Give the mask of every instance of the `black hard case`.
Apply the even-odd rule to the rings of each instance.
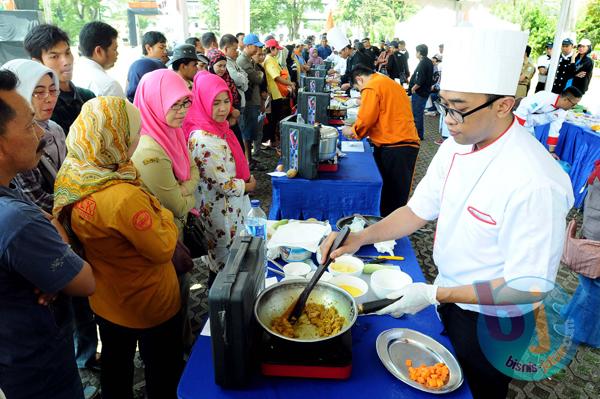
[[[327,72],[323,66],[323,68],[319,68],[315,67],[315,68],[308,70],[306,75],[309,77],[326,77],[327,73]]]
[[[306,76],[301,79],[301,87],[304,91],[309,92],[326,92],[327,90],[325,89],[326,81],[325,77],[314,77]],[[311,82],[315,82],[312,85]]]
[[[297,101],[297,108],[299,113],[307,124],[311,124],[308,113],[309,105],[309,101],[314,101],[316,106],[313,124],[316,123],[327,124],[329,120],[327,108],[328,109],[330,102],[330,97],[329,93],[314,93],[301,90],[298,92]]]
[[[217,276],[209,292],[208,299],[215,381],[219,385],[226,388],[242,387],[246,385],[257,368],[254,347],[259,341],[260,330],[253,315],[253,309],[256,297],[264,289],[265,277],[265,244],[262,238],[250,236],[239,236],[234,239],[225,267]]]
[[[307,179],[314,179],[318,177],[319,144],[320,140],[320,131],[318,126],[298,123],[295,121],[296,115],[293,115],[284,119],[280,122],[281,142],[281,147],[284,170],[286,171],[291,168],[291,161],[290,134],[295,131],[297,132],[298,148],[298,176]]]

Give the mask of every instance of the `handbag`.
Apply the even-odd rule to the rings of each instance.
[[[600,241],[576,238],[577,223],[575,218],[568,223],[565,241],[561,261],[574,272],[592,279],[600,278]]]
[[[208,248],[206,239],[200,225],[199,218],[191,212],[188,214],[186,222],[183,229],[183,243],[189,250],[191,258],[197,258],[208,254]]]
[[[177,240],[175,250],[172,258],[172,262],[174,266],[176,273],[179,275],[186,273],[192,270],[194,263],[189,250],[181,241]]]
[[[282,97],[288,97],[289,93],[289,86],[286,85],[278,82],[275,82],[277,86]],[[284,79],[288,79],[289,75],[287,69],[282,69],[280,76]]]

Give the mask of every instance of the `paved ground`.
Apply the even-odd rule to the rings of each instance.
[[[522,398],[549,399],[562,398],[569,399],[600,398],[600,350],[584,347],[580,347],[576,356],[570,365],[551,379],[535,383],[516,381],[511,384],[508,398],[524,399]],[[201,322],[205,319],[207,310],[207,292],[206,288],[207,272],[204,266],[199,263],[193,275],[191,298],[191,309],[192,325],[196,333],[201,327]],[[423,272],[429,281],[433,281],[437,273],[432,258],[432,246],[435,224],[432,223],[411,237],[412,243]],[[416,169],[415,184],[422,178],[433,156],[439,147],[432,142],[437,138],[437,118],[426,117],[426,139],[422,145]],[[270,179],[263,171],[254,174],[258,181],[258,188],[256,197],[262,200],[264,210],[267,211],[271,202],[271,190]],[[566,268],[561,267],[557,282],[570,294],[577,288],[577,277]],[[143,370],[140,360],[136,359],[137,366],[135,384],[136,398],[144,398]],[[261,159],[272,171],[276,162],[274,152],[268,152]],[[81,373],[85,383],[98,384],[98,378],[96,374],[85,371]],[[572,212],[571,217],[580,217],[576,212]]]

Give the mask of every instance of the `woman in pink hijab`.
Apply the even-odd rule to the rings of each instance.
[[[166,69],[159,69],[146,74],[142,77],[137,88],[134,103],[141,113],[141,127],[139,144],[131,158],[138,172],[144,188],[155,196],[163,206],[172,212],[179,231],[179,239],[182,240],[182,231],[188,214],[195,204],[195,193],[198,187],[199,175],[196,164],[192,160],[187,145],[187,138],[182,129],[184,119],[191,105],[191,95],[186,83],[176,72]],[[190,279],[189,273],[178,274],[181,301],[183,344],[185,349],[189,350],[193,344],[193,338],[190,321],[187,316],[189,303]]]
[[[250,208],[250,204],[247,193],[254,191],[256,187],[256,181],[250,173],[248,164],[244,152],[227,121],[232,105],[232,98],[228,86],[219,76],[204,72],[199,72],[194,78],[192,104],[182,127],[189,137],[189,147],[200,172],[200,180],[196,207],[200,212],[200,218],[208,243],[209,287],[216,275],[224,266],[232,242],[238,229],[243,229],[244,219]]]
[[[183,226],[188,213],[195,204],[194,194],[199,180],[198,170],[191,158],[187,145],[187,138],[182,129],[184,119],[191,105],[191,94],[184,81],[176,72],[166,69],[161,69],[145,74],[141,79],[136,92],[134,104],[140,111],[142,120],[139,145],[131,158],[138,171],[145,188],[158,198],[162,205],[173,213],[181,236]]]

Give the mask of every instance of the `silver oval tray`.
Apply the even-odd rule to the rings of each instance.
[[[400,380],[416,389],[435,394],[449,393],[460,387],[463,381],[462,371],[455,357],[442,345],[432,338],[414,330],[403,328],[395,328],[381,332],[376,341],[376,350],[381,361],[390,373]],[[405,364],[406,359],[411,359],[414,367],[424,364],[430,366],[442,362],[449,368],[449,381],[443,386],[436,389],[429,388],[409,378],[408,368]]]

